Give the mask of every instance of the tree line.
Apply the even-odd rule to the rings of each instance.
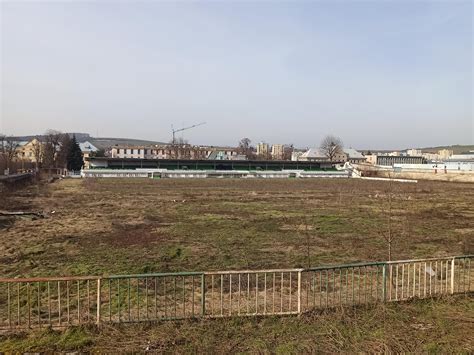
[[[34,160],[37,168],[65,168],[69,170],[76,171],[80,170],[84,164],[81,150],[74,134],[72,137],[68,134],[53,130],[48,130],[45,135],[36,137],[31,143],[32,160]],[[10,168],[12,162],[21,159],[20,152],[20,142],[13,137],[0,134],[0,158],[4,161],[7,168]]]

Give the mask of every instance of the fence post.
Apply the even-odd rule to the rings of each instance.
[[[205,275],[204,272],[201,276],[201,312],[203,318],[205,315],[206,310],[205,309]]]
[[[297,310],[298,314],[301,314],[301,275],[302,273],[300,269],[298,272],[298,286],[297,294],[298,292],[297,303]],[[291,285],[290,286],[291,288]]]
[[[101,312],[101,280],[99,277],[97,280],[97,309],[96,320],[96,324],[98,325],[100,324]]]
[[[387,294],[386,296],[386,292],[387,284],[386,286],[387,272],[387,265],[386,262],[383,266],[382,273],[383,282],[382,283],[382,294],[383,302],[386,302]]]
[[[454,294],[454,285],[455,269],[455,259],[454,256],[451,262],[451,294]]]

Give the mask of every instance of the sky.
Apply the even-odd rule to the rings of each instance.
[[[298,147],[317,146],[326,134],[339,135],[346,147],[392,149],[451,144],[474,144],[473,91],[473,1],[467,1],[193,1],[4,1],[0,3],[0,91],[0,133],[16,135],[39,134],[50,128],[66,132],[88,132],[93,136],[139,138],[166,142],[171,139],[171,127],[180,128],[203,122],[207,124],[177,134],[195,144],[234,145],[245,136],[254,142],[291,143]]]

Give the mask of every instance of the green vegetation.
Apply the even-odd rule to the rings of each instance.
[[[43,351],[77,351],[110,352],[118,350],[132,352],[149,350],[154,351],[214,353],[258,352],[284,354],[291,354],[315,352],[354,352],[469,353],[474,347],[474,299],[461,296],[438,300],[420,300],[406,303],[379,305],[372,308],[362,308],[331,310],[320,313],[308,314],[298,317],[241,318],[154,323],[156,324],[132,324],[112,326],[72,328],[63,332],[47,330],[29,334],[23,333],[0,336],[0,351],[10,352]]]
[[[77,327],[73,327],[64,331],[58,331],[50,329],[42,330],[34,332],[0,336],[0,351],[7,352],[49,351],[56,350],[67,351],[84,348],[93,344],[93,328]]]
[[[78,171],[83,167],[84,163],[82,155],[81,149],[78,142],[77,143],[76,138],[73,134],[73,136],[67,148],[67,169],[70,170],[74,171]]]

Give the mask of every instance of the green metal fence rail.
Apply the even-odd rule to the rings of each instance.
[[[379,302],[401,301],[413,298],[425,298],[448,294],[474,292],[474,272],[470,272],[474,255],[463,256],[328,266],[306,269],[285,269],[170,273],[102,276],[35,278],[0,278],[0,329],[7,330],[49,327],[57,328],[83,324],[102,323],[142,322],[192,318],[298,314],[316,309],[373,304]]]

